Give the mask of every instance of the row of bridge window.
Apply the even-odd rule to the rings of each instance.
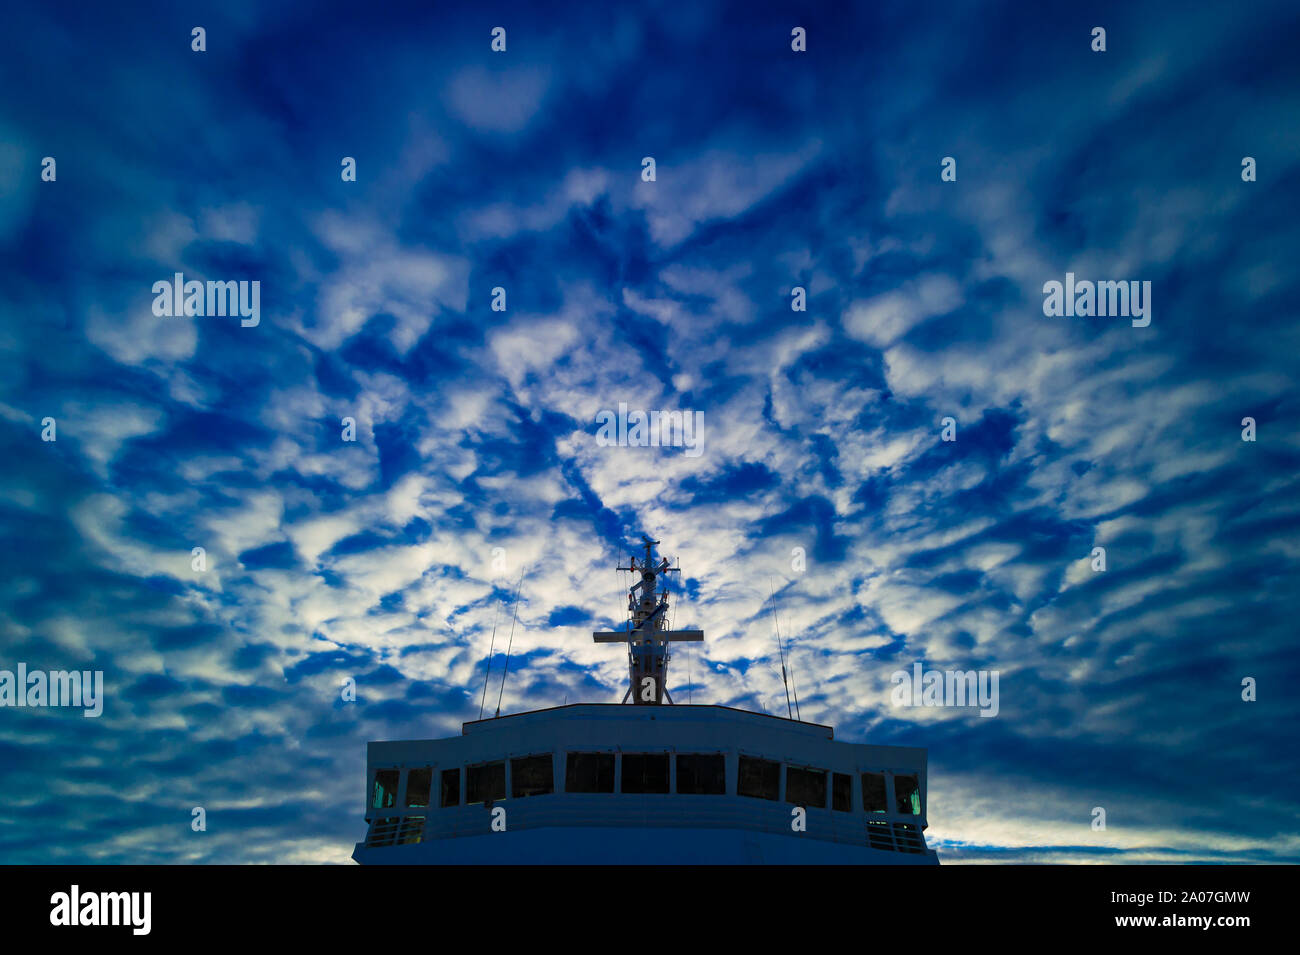
[[[808,767],[788,766],[773,760],[740,755],[735,795],[775,801],[782,799],[782,770],[785,778],[784,800],[791,804],[846,812],[853,811],[852,775]],[[636,794],[669,794],[671,753],[568,752],[565,760],[564,791],[570,793],[615,793],[616,758],[621,759],[618,792]],[[443,807],[494,802],[507,798],[506,760],[464,767],[464,788],[461,767],[440,770],[435,779],[435,767],[419,767],[406,770],[405,806],[413,808]],[[694,795],[728,795],[724,753],[705,754],[676,754],[675,793]],[[517,798],[548,794],[555,790],[552,753],[510,759],[510,797]],[[867,772],[860,774],[860,797],[864,812],[885,813],[890,809],[886,773]],[[906,815],[920,815],[919,781],[917,774],[892,774],[894,812]],[[375,770],[370,801],[373,810],[396,807],[402,770],[392,768]]]

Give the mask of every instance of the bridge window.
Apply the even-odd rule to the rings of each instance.
[[[831,773],[831,808],[838,812],[853,812],[853,777],[846,773]]]
[[[888,811],[887,794],[884,773],[862,773],[862,791],[864,811],[884,813]]]
[[[516,798],[553,793],[553,770],[551,753],[520,758],[511,759],[511,795]]]
[[[827,771],[807,768],[787,767],[786,792],[786,802],[805,807],[825,808],[827,795]]]
[[[848,774],[832,773],[832,810],[850,812],[852,807],[851,792],[851,778]]]
[[[406,803],[407,807],[424,808],[428,806],[432,782],[433,771],[431,767],[412,768],[408,774],[406,797]]]
[[[375,772],[372,785],[371,808],[390,808],[395,807],[399,776],[399,769],[382,769]]]
[[[442,770],[441,778],[440,807],[446,807],[459,806],[460,798],[460,768]]]
[[[652,753],[650,754],[623,754],[622,759],[622,783],[621,792],[626,793],[669,793],[669,757],[667,753]]]
[[[505,767],[504,760],[466,768],[466,804],[472,804],[505,799]]]
[[[919,781],[916,774],[909,775],[895,775],[894,782],[897,810],[898,814],[919,815],[921,811],[920,806]]]
[[[753,757],[739,756],[738,791],[739,795],[772,800],[779,800],[780,770],[782,765],[778,762]]]
[[[615,757],[613,753],[592,753],[568,752],[566,761],[565,791],[573,793],[614,793]]]
[[[722,753],[716,754],[680,754],[676,756],[677,790],[678,794],[726,794],[725,758]]]

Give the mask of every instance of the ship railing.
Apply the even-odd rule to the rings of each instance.
[[[376,818],[366,842],[369,847],[373,838],[388,840],[376,844],[390,845],[413,841],[478,835],[493,832],[494,808],[505,808],[504,825],[506,831],[556,827],[718,828],[788,834],[804,838],[878,847],[902,852],[925,851],[921,819],[903,823],[887,820],[869,820],[865,826],[863,814],[816,807],[806,808],[802,821],[805,831],[795,831],[794,804],[729,796],[575,794],[565,793],[499,801],[489,806],[483,804],[427,810],[407,810],[407,816]],[[421,823],[392,822],[418,816]]]

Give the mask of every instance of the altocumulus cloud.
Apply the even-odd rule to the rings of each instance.
[[[622,588],[610,568],[623,544],[644,528],[684,561],[678,622],[707,631],[691,667],[693,700],[779,711],[784,701],[765,601],[776,587],[806,719],[834,724],[842,738],[929,746],[932,837],[947,860],[1298,860],[1293,600],[1297,587],[1296,272],[1297,88],[1287,46],[1297,15],[1279,2],[1231,12],[1107,3],[1080,15],[1013,4],[828,6],[796,15],[774,5],[704,3],[632,14],[604,4],[502,9],[508,52],[491,53],[486,19],[442,4],[258,6],[235,2],[201,14],[84,9],[71,22],[34,3],[11,10],[0,54],[0,109],[1,441],[0,663],[105,672],[104,716],[32,709],[0,711],[0,853],[6,861],[345,861],[359,832],[365,740],[448,734],[476,714],[490,629],[526,567],[506,710],[619,697],[623,664],[588,635],[617,622]],[[891,707],[889,674],[914,664],[1000,671],[1000,712]],[[1066,275],[1152,282],[1152,323],[1043,316],[1042,285]],[[151,283],[173,276],[261,282],[261,323],[153,316]],[[704,412],[704,452],[597,445],[594,415],[619,406]],[[207,29],[207,52],[190,50],[191,18]],[[791,26],[808,29],[808,52],[789,50]],[[1108,29],[1107,53],[1088,48],[1095,24]],[[1259,702],[1241,701],[1242,678],[1259,679]],[[1258,180],[1242,182],[1241,157],[1257,159]],[[956,158],[957,181],[940,181],[942,157]],[[206,808],[208,831],[190,831],[194,806]]]

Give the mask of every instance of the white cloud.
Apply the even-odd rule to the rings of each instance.
[[[541,106],[549,85],[549,70],[536,67],[518,67],[489,70],[483,67],[468,67],[457,73],[447,86],[446,101],[453,113],[467,126],[480,131],[492,133],[516,133],[526,128]]]
[[[879,348],[886,348],[925,319],[953,311],[963,303],[961,288],[949,276],[929,274],[908,281],[898,288],[862,302],[855,302],[844,317],[844,329],[850,336]]]

